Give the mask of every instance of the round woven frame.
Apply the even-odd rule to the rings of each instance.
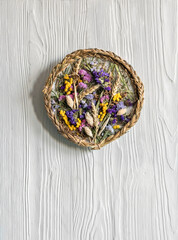
[[[48,79],[43,90],[44,96],[45,105],[49,118],[51,118],[54,124],[57,128],[60,133],[66,138],[81,146],[88,147],[95,149],[99,149],[109,143],[115,140],[127,132],[131,127],[135,125],[135,124],[139,118],[141,109],[143,104],[144,96],[144,88],[143,84],[134,69],[124,60],[112,52],[99,49],[84,49],[78,50],[67,55],[63,60],[63,61],[55,66],[50,74]],[[116,64],[121,64],[126,68],[133,78],[132,81],[133,85],[135,85],[137,92],[138,96],[138,100],[137,100],[135,112],[130,121],[120,130],[114,135],[112,135],[105,139],[101,143],[97,144],[90,142],[85,139],[83,139],[68,128],[63,122],[58,120],[51,107],[51,93],[53,84],[58,74],[65,70],[68,65],[73,63],[87,56],[92,57],[100,58],[104,60],[107,60]],[[74,77],[78,75],[79,65],[75,65],[77,66],[73,69],[73,75]]]

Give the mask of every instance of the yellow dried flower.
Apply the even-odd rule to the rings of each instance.
[[[121,93],[118,93],[114,95],[113,100],[114,101],[120,101],[122,98],[120,94]]]
[[[120,127],[120,125],[116,125],[112,127],[115,129],[119,129]]]

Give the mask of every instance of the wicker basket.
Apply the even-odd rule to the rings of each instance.
[[[66,56],[61,63],[57,64],[53,69],[47,81],[43,90],[44,96],[45,106],[49,117],[50,117],[60,133],[66,138],[81,146],[88,147],[92,149],[99,149],[109,143],[115,140],[127,132],[137,121],[139,117],[143,102],[144,98],[144,88],[142,82],[133,69],[127,62],[116,55],[112,52],[102,50],[98,49],[81,49],[83,50],[78,50]],[[80,78],[78,73],[82,59],[88,58],[86,57],[92,57],[97,59],[101,59],[104,61],[108,61],[116,65],[121,66],[130,74],[132,84],[136,92],[137,96],[137,100],[135,104],[134,112],[129,122],[128,122],[120,129],[116,133],[111,135],[103,140],[99,142],[93,141],[90,137],[78,134],[77,131],[70,130],[63,120],[54,113],[51,103],[51,93],[56,80],[60,74],[62,74],[69,65],[72,66],[72,70],[71,75],[75,81]]]

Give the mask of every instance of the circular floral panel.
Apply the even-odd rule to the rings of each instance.
[[[45,104],[48,114],[59,131],[63,136],[79,145],[94,149],[98,149],[121,136],[130,128],[135,124],[139,117],[143,101],[143,85],[133,68],[125,61],[111,52],[95,49],[85,49],[76,51],[66,56],[63,61],[56,66],[51,73],[45,86],[43,92],[44,92]]]

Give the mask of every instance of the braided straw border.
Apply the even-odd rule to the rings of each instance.
[[[143,84],[134,69],[124,60],[112,52],[94,48],[95,49],[81,49],[73,52],[65,57],[62,62],[56,65],[51,72],[43,90],[44,96],[45,105],[49,118],[51,118],[54,124],[57,128],[60,133],[66,138],[81,146],[88,147],[95,149],[99,149],[102,147],[118,138],[127,132],[131,127],[135,125],[135,124],[139,118],[143,103],[144,97],[144,88]],[[73,63],[77,61],[81,63],[81,58],[85,57],[89,56],[101,58],[104,60],[108,60],[112,62],[118,64],[122,64],[126,68],[133,78],[132,82],[136,87],[138,95],[138,99],[134,115],[133,115],[131,120],[119,131],[114,135],[108,137],[98,144],[93,143],[89,142],[85,139],[83,139],[70,130],[67,126],[58,120],[52,110],[51,105],[51,94],[52,86],[58,74],[65,70],[68,65]],[[77,65],[74,70],[74,73],[78,74],[79,65]]]

